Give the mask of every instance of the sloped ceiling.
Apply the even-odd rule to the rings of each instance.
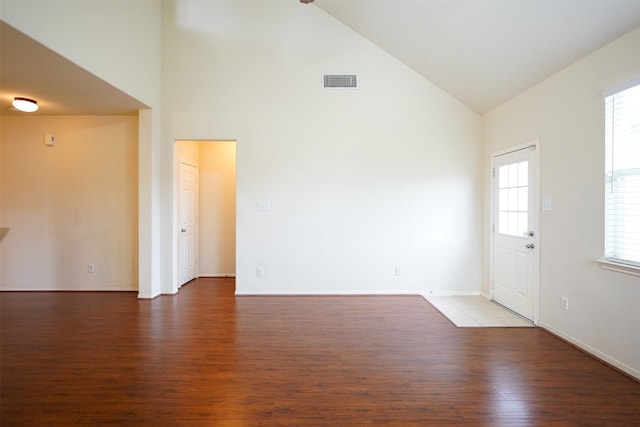
[[[471,1],[401,0],[315,0],[315,5],[363,36],[480,114],[485,113],[615,39],[640,26],[640,0],[525,0],[497,1],[475,0]],[[640,55],[640,45],[637,51],[629,54]]]
[[[140,108],[145,108],[145,105],[54,52],[0,20],[0,115],[25,114],[10,108],[13,97],[18,96],[36,99],[41,109],[33,115],[137,115]]]
[[[502,1],[472,0],[317,0],[309,5],[299,3],[299,7],[318,7],[371,41],[477,112],[482,114],[534,85],[618,37],[640,26],[640,0],[508,0]],[[35,97],[44,108],[36,114],[136,114],[144,105],[0,21],[0,114],[16,114],[7,108],[13,96]],[[638,51],[629,53],[640,55],[640,45]]]

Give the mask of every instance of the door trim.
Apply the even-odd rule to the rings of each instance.
[[[494,235],[495,225],[494,221],[495,215],[495,181],[494,171],[496,158],[508,154],[515,152],[529,149],[534,151],[535,161],[535,166],[533,170],[536,180],[536,184],[533,197],[535,204],[534,208],[536,213],[535,220],[535,225],[536,233],[534,237],[534,244],[536,249],[534,253],[533,298],[534,298],[533,321],[534,325],[538,325],[539,319],[539,273],[541,224],[540,217],[540,139],[535,139],[519,145],[509,147],[492,153],[490,164],[490,209],[489,216],[490,220],[489,229],[489,298],[493,301],[494,285]]]

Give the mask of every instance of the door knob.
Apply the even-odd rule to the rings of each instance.
[[[528,249],[532,249],[534,248],[534,244],[532,243],[530,243],[525,246]]]

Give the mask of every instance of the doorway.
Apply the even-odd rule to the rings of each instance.
[[[197,277],[235,277],[236,217],[236,141],[222,140],[183,140],[176,143],[176,167],[179,171],[177,190],[177,227],[177,283],[176,290],[185,283]],[[189,207],[184,205],[190,203],[188,193],[185,187],[190,185],[185,180],[185,163],[193,166],[196,191],[194,212],[195,230],[193,244],[186,237],[189,233]],[[193,274],[189,270],[190,256],[189,251],[191,247],[194,251],[193,261],[194,267]]]
[[[198,170],[196,166],[181,161],[180,168],[179,217],[179,221],[180,231],[178,244],[179,246],[179,260],[178,283],[181,286],[196,277],[197,250],[198,222]]]
[[[491,298],[495,301],[537,324],[539,239],[538,236],[538,211],[539,189],[538,181],[539,141],[533,142],[494,154],[493,158],[491,260]]]

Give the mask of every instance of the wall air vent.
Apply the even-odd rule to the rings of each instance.
[[[323,88],[357,88],[357,75],[353,74],[324,74],[323,77]]]

